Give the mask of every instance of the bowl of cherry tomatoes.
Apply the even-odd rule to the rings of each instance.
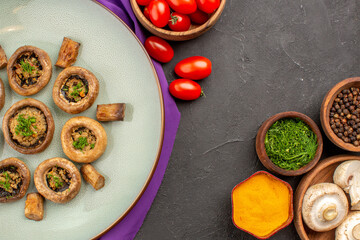
[[[180,41],[189,40],[197,37],[209,30],[218,20],[225,6],[226,0],[130,0],[132,8],[139,22],[149,31],[153,34],[164,39],[175,41]]]

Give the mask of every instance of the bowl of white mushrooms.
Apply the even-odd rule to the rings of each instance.
[[[322,160],[318,165],[302,178],[295,193],[294,210],[295,215],[294,222],[297,231],[301,239],[318,240],[360,240],[360,156],[343,155],[339,155]]]

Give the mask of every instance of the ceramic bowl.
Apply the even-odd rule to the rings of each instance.
[[[259,158],[262,163],[266,168],[272,172],[283,175],[288,176],[294,176],[301,175],[309,171],[316,165],[320,158],[322,153],[323,147],[323,141],[322,136],[320,130],[316,124],[312,119],[305,115],[298,112],[291,111],[279,113],[271,117],[264,122],[259,129],[256,138],[256,151]],[[266,134],[269,128],[277,121],[285,118],[297,118],[301,120],[307,124],[316,135],[317,137],[318,148],[317,149],[314,158],[306,165],[296,170],[289,170],[283,169],[274,164],[270,159],[267,154],[265,148],[265,142],[264,144]]]
[[[191,25],[189,30],[180,32],[176,31],[169,30],[157,27],[148,20],[144,15],[141,7],[137,4],[136,0],[130,0],[131,5],[136,17],[141,24],[149,31],[153,34],[164,39],[174,41],[183,41],[192,39],[197,37],[201,35],[207,31],[216,23],[225,7],[226,0],[221,0],[219,8],[215,12],[210,15],[208,21],[201,25],[197,25],[193,24]]]
[[[342,81],[337,84],[328,92],[323,101],[321,106],[320,117],[322,127],[324,132],[331,142],[332,142],[337,146],[345,150],[355,152],[360,152],[360,146],[354,146],[353,144],[345,142],[335,134],[331,128],[330,123],[330,118],[329,114],[335,99],[342,90],[351,88],[352,87],[360,88],[360,77],[355,77],[353,78],[349,78]]]
[[[343,155],[339,155],[324,159],[314,168],[302,178],[296,190],[294,200],[294,224],[297,231],[299,235],[302,240],[324,240],[335,239],[335,229],[330,231],[322,232],[317,232],[310,229],[304,224],[302,217],[302,206],[303,198],[306,192],[309,187],[315,184],[326,182],[333,182],[333,176],[334,172],[338,165],[345,161],[352,160],[360,160],[360,156]]]
[[[232,203],[232,220],[234,225],[241,230],[250,234],[254,236],[259,239],[267,239],[274,235],[275,233],[289,225],[292,222],[293,218],[293,191],[290,185],[286,182],[280,179],[265,171],[258,171],[245,180],[241,182],[234,187],[232,191],[231,197]],[[237,225],[235,220],[234,219],[235,212],[234,210],[237,206],[237,205],[242,203],[240,202],[235,202],[234,199],[234,191],[243,184],[245,183],[255,176],[260,175],[260,174],[264,174],[271,178],[273,180],[278,181],[285,185],[288,188],[290,196],[289,207],[289,211],[287,220],[278,227],[274,229],[268,234],[264,236],[259,236],[247,230],[242,228]],[[257,204],[259,203],[255,203],[253,204]]]

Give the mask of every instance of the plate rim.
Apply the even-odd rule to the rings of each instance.
[[[137,196],[130,206],[109,226],[101,232],[95,236],[90,239],[94,239],[93,240],[97,239],[101,237],[108,232],[125,218],[135,206],[139,201],[145,192],[153,177],[160,159],[163,144],[165,128],[165,116],[164,101],[160,81],[159,79],[153,63],[145,48],[142,43],[130,27],[118,16],[107,7],[101,3],[96,0],[91,1],[95,3],[106,10],[115,17],[119,22],[125,26],[125,27],[132,35],[138,43],[145,54],[150,64],[155,77],[156,82],[158,90],[161,110],[161,127],[160,138],[156,157],[154,163],[145,183]]]

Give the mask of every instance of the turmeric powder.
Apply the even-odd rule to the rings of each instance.
[[[260,172],[234,188],[232,195],[233,207],[233,218],[234,224],[238,227],[259,237],[266,237],[284,224],[290,215],[291,193],[288,187],[282,182],[263,172]]]

